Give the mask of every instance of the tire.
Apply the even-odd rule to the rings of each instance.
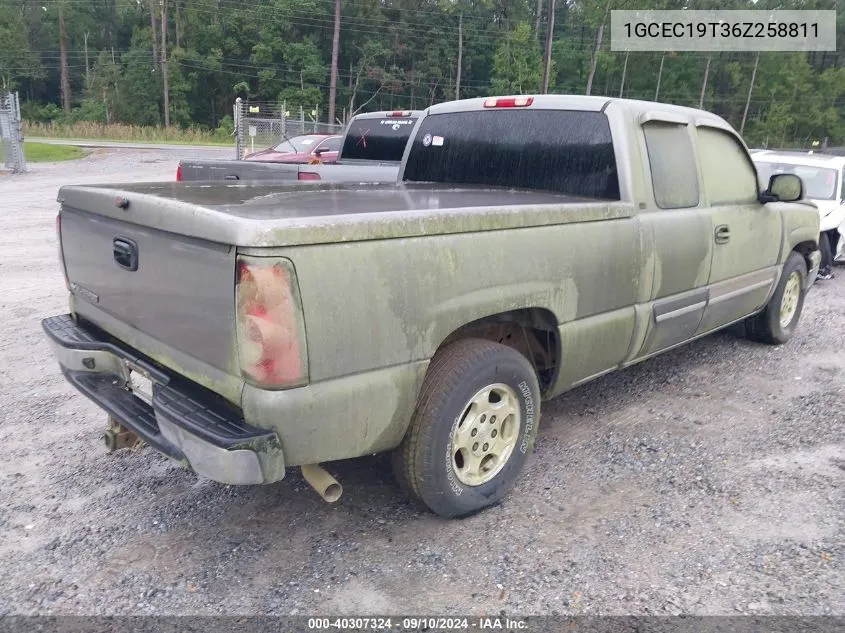
[[[437,515],[447,518],[466,517],[497,503],[512,489],[534,447],[540,413],[540,392],[534,368],[523,355],[509,347],[482,339],[464,339],[449,345],[436,353],[426,374],[409,428],[401,444],[393,453],[392,460],[395,477],[412,498]]]
[[[765,343],[777,345],[786,343],[792,336],[800,318],[807,287],[807,266],[802,256],[796,252],[791,252],[783,268],[782,274],[774,293],[766,307],[758,314],[748,318],[745,322],[747,335],[750,339]],[[783,313],[782,307],[789,309],[789,305],[784,306],[784,298],[795,306]],[[797,275],[797,291],[795,287],[795,275]],[[782,322],[781,317],[785,318],[789,316],[788,320]]]

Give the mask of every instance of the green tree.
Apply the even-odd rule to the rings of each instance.
[[[495,52],[493,60],[493,73],[491,84],[493,91],[498,94],[524,94],[538,92],[541,87],[543,68],[542,55],[539,44],[534,37],[531,25],[527,22],[521,22],[506,36]]]
[[[22,6],[10,3],[0,5],[0,91],[14,90],[18,85],[18,81],[22,78],[38,79],[44,76],[43,68],[37,56],[31,49],[24,18],[24,10]]]

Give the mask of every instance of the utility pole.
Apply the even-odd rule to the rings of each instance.
[[[665,51],[661,57],[660,67],[657,80],[657,84],[655,94],[654,101],[658,101],[659,93],[661,84],[662,74],[664,66],[665,56]]]
[[[603,39],[603,35],[607,18],[610,11],[611,0],[608,0],[602,20],[598,30],[595,49],[592,56],[590,73],[588,79],[586,91],[586,95],[591,95],[592,87],[597,67],[599,55]]]
[[[158,64],[159,60],[158,55],[158,22],[156,16],[155,0],[150,0],[151,27],[152,43],[152,54],[154,67]]]
[[[331,69],[329,92],[328,119],[328,124],[334,124],[336,115],[335,105],[338,73],[338,63],[340,35],[341,13],[341,0],[335,0],[335,8],[333,38],[332,48]]]
[[[460,89],[462,69],[463,38],[462,33],[462,12],[459,18],[459,26],[458,33],[459,37],[458,46],[458,53],[456,77],[456,84],[455,99],[460,100]]]
[[[758,68],[760,54],[758,52],[755,58],[755,61],[748,92],[740,129],[740,135],[742,136],[744,132],[744,128],[746,121],[753,89],[756,77],[756,73]]]
[[[622,78],[621,80],[619,97],[622,98],[623,96],[627,69],[630,52],[631,51],[627,51],[625,57],[623,68]]]
[[[90,84],[90,70],[88,50],[88,42],[89,32],[87,31],[83,34],[84,40],[85,64],[86,84],[86,88],[88,88]]]
[[[169,101],[169,83],[167,53],[167,26],[168,20],[167,16],[168,0],[161,0],[161,58],[163,85],[164,109],[164,119],[166,128],[170,128]]]
[[[548,19],[546,39],[542,93],[547,94],[549,89],[551,64],[555,10],[555,0],[549,0]]]
[[[63,9],[63,4],[59,4],[58,10],[59,28],[60,52],[60,78],[62,107],[65,112],[71,112],[71,91],[69,81],[69,71],[67,55],[67,36],[66,27]]]
[[[708,55],[705,70],[702,86],[698,108],[700,109],[703,108],[704,97],[705,95],[711,61],[713,55]]]

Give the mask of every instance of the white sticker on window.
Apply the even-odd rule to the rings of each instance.
[[[425,147],[429,147],[431,145],[432,141],[432,136],[429,134],[425,134],[422,140],[423,144]]]
[[[440,136],[434,136],[432,140],[432,145],[435,146],[443,146],[444,142],[444,138]]]

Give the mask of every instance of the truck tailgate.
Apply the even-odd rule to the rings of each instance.
[[[78,209],[64,204],[60,214],[60,233],[66,271],[75,303],[86,318],[108,331],[126,325],[145,335],[144,340],[160,343],[156,348],[139,350],[152,356],[174,350],[230,375],[239,376],[235,351],[234,299],[235,249],[230,246],[165,231],[98,214],[96,208]],[[115,202],[101,198],[93,207]],[[124,333],[111,331],[118,336]]]

